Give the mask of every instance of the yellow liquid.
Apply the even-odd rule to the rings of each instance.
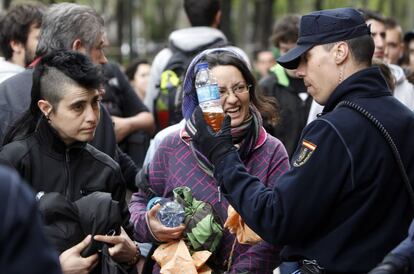
[[[217,132],[221,129],[221,125],[224,119],[224,113],[222,112],[203,112],[203,115],[206,122],[212,127],[215,132]]]

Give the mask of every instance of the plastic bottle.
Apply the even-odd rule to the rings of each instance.
[[[166,198],[158,197],[154,197],[148,202],[147,206],[147,210],[150,210],[155,204],[159,203],[161,206],[157,213],[157,217],[160,222],[165,226],[170,227],[176,227],[183,223],[185,216],[185,212],[182,206],[178,203],[170,200]]]
[[[196,86],[197,95],[199,103],[204,115],[204,118],[208,124],[212,127],[215,132],[219,131],[224,118],[224,113],[220,101],[220,96],[217,81],[212,75],[207,63],[199,63],[196,67],[195,88]]]
[[[185,213],[183,207],[178,203],[174,201],[168,201],[164,204],[163,204],[157,214],[157,216],[159,220],[164,226],[169,227],[176,227],[183,223],[185,217]]]

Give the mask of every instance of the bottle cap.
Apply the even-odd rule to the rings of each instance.
[[[200,71],[199,70],[208,68],[208,63],[204,62],[200,63],[199,62],[196,66],[196,72]]]
[[[155,205],[160,202],[163,198],[161,197],[154,197],[148,201],[147,206],[147,211],[148,211]]]

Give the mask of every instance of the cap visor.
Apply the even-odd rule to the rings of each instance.
[[[277,59],[277,62],[282,66],[287,69],[295,69],[298,67],[301,55],[314,46],[312,45],[299,45],[289,51],[284,55],[283,55]]]

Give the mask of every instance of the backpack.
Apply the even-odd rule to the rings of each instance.
[[[199,47],[191,51],[187,52],[181,50],[171,43],[169,47],[172,52],[172,56],[170,58],[161,74],[160,81],[156,86],[159,90],[157,98],[154,101],[154,115],[156,120],[157,132],[169,126],[180,122],[183,117],[181,112],[182,94],[182,84],[185,72],[188,66],[195,55],[204,50],[210,48],[223,47],[229,44],[221,38],[217,38],[217,39],[208,44]]]

